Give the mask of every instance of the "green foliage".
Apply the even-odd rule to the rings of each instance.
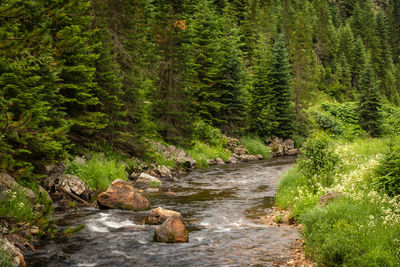
[[[220,129],[214,127],[202,121],[196,121],[198,122],[194,123],[193,135],[192,139],[196,141],[200,141],[204,143],[208,144],[212,146],[218,146],[222,147],[226,145],[227,141],[226,140],[223,136]]]
[[[215,160],[216,158],[220,158],[224,160],[225,162],[231,155],[232,154],[225,149],[226,148],[212,146],[199,142],[195,142],[192,148],[188,149],[187,151],[189,155],[193,157],[196,161],[196,166],[199,168],[204,168],[208,166],[208,160],[212,159]]]
[[[334,149],[333,143],[329,136],[323,132],[316,132],[306,141],[302,156],[299,160],[298,164],[300,169],[309,180],[310,184],[315,185],[316,181],[320,183],[324,186],[330,186],[332,182],[332,177],[330,176],[335,170],[339,162],[339,158]]]
[[[380,189],[382,189],[390,195],[393,196],[400,194],[400,147],[397,146],[383,156],[384,157],[380,160],[380,164],[376,170],[376,176],[374,180],[374,184]]]
[[[126,172],[125,165],[121,162],[117,160],[111,159],[105,159],[102,155],[94,155],[91,159],[87,160],[85,164],[82,165],[75,162],[74,161],[67,164],[67,168],[66,173],[72,174],[77,176],[83,180],[92,190],[105,191],[108,187],[114,180],[119,179],[126,180],[128,175]]]
[[[381,121],[380,126],[380,131],[383,135],[387,135],[391,136],[400,134],[400,108],[385,104],[387,105],[381,105],[380,114]]]
[[[268,158],[270,156],[271,152],[268,146],[266,146],[264,142],[258,137],[255,137],[247,136],[243,138],[242,137],[241,141],[244,145],[251,155],[262,155],[264,159]]]
[[[77,233],[78,233],[83,230],[86,226],[85,224],[81,224],[83,225],[79,225],[75,227],[68,228],[64,230],[64,234],[67,236],[71,236]]]

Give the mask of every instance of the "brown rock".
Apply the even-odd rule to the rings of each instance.
[[[291,139],[285,139],[283,142],[284,151],[285,150],[291,150],[295,148],[294,141]]]
[[[22,254],[19,248],[18,248],[13,244],[8,241],[7,238],[0,238],[0,249],[5,251],[9,253],[11,255],[12,259],[12,264],[13,266],[24,267],[26,266],[26,263]]]
[[[178,215],[172,215],[174,216],[169,217],[164,223],[156,228],[153,237],[154,241],[161,242],[169,243],[182,242],[188,242],[189,240],[189,234],[187,230],[182,221]]]
[[[289,156],[293,156],[298,154],[298,150],[296,149],[292,149],[285,151],[285,153],[284,154]]]
[[[98,197],[98,203],[100,208],[110,208],[136,211],[145,210],[149,208],[149,201],[134,189],[128,182],[124,181],[118,179],[113,182],[105,192],[101,193]]]
[[[145,224],[161,224],[167,220],[170,217],[174,215],[177,215],[182,221],[183,219],[180,213],[172,210],[164,209],[162,207],[158,207],[154,209],[153,209],[148,213],[143,222]]]
[[[240,155],[238,159],[243,162],[253,161],[258,160],[258,157],[254,155]]]
[[[259,160],[263,160],[263,156],[261,154],[257,154],[259,155],[256,155],[257,159]]]

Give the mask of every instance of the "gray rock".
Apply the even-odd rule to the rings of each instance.
[[[225,162],[220,158],[216,158],[216,160],[215,160],[217,165],[225,165]]]
[[[291,150],[295,148],[294,141],[291,139],[285,139],[283,142],[284,151],[285,150]]]
[[[85,182],[83,181],[78,177],[74,175],[68,174],[63,174],[59,179],[57,183],[58,186],[68,192],[76,195],[86,200],[90,200],[92,193],[91,189],[87,186]]]
[[[171,172],[166,166],[162,165],[161,166],[157,166],[156,171],[160,176],[162,178],[166,178],[170,179],[172,178],[172,174]]]
[[[264,159],[262,155],[261,154],[259,154],[257,155],[256,156],[258,160],[263,160]]]
[[[216,165],[217,164],[216,160],[212,159],[210,159],[207,161],[208,165],[213,166],[211,165]]]
[[[226,162],[226,163],[235,164],[237,163],[237,159],[234,157],[230,157]]]
[[[160,188],[162,186],[162,182],[157,178],[146,173],[141,173],[134,184],[135,187],[142,189],[156,188]]]
[[[293,156],[298,154],[298,150],[296,149],[292,149],[285,151],[284,154],[289,156]]]
[[[240,156],[240,155],[244,155],[248,154],[248,150],[243,146],[239,146],[234,149],[234,154],[236,154]]]
[[[258,157],[254,155],[240,155],[238,159],[243,162],[254,161],[258,160]]]

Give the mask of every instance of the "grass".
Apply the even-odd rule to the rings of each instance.
[[[14,266],[13,262],[13,258],[11,254],[12,253],[10,253],[2,248],[1,245],[2,247],[1,238],[0,241],[0,267],[12,267]]]
[[[225,149],[221,147],[211,146],[201,142],[196,142],[193,146],[192,148],[187,150],[187,153],[191,156],[196,160],[196,166],[199,168],[206,168],[208,165],[208,160],[212,159],[215,160],[216,158],[220,158],[224,160],[224,161],[228,160],[231,155],[232,154]]]
[[[32,205],[29,199],[25,196],[24,192],[15,189],[13,190],[8,190],[4,193],[4,197],[0,204],[0,217],[4,217],[17,219],[19,221],[32,221],[35,216]]]
[[[383,154],[389,151],[389,138],[380,139],[359,139],[352,142],[346,142],[336,141],[334,151],[340,158],[340,162],[334,171],[328,174],[332,177],[333,184],[323,187],[319,181],[324,179],[323,175],[308,176],[307,172],[298,165],[293,168],[281,179],[275,203],[282,209],[290,209],[296,220],[304,225],[303,234],[306,241],[305,250],[307,255],[313,258],[316,263],[321,266],[400,266],[400,197],[390,197],[379,190],[373,185],[375,171],[378,166]],[[323,195],[331,191],[341,192],[344,197],[335,200],[325,206],[318,203],[318,199]],[[310,178],[315,183],[310,183]]]
[[[87,160],[85,164],[81,165],[75,162],[71,162],[67,164],[67,169],[66,173],[76,175],[86,183],[92,190],[101,191],[105,191],[114,180],[118,179],[127,180],[127,173],[125,169],[126,165],[122,162],[115,159],[106,159],[100,154],[95,154],[91,159]]]
[[[244,137],[241,141],[247,149],[251,155],[261,155],[265,158],[268,158],[270,155],[270,151],[269,147],[265,145],[263,141],[258,137],[254,137],[246,136],[248,137]]]

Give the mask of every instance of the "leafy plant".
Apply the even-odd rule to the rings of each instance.
[[[231,155],[232,154],[225,149],[221,147],[218,147],[210,146],[206,144],[200,142],[196,142],[192,148],[188,150],[187,151],[189,155],[193,157],[196,161],[196,166],[200,168],[204,168],[208,166],[208,160],[213,159],[220,158],[224,160],[225,162]]]
[[[266,146],[264,142],[258,137],[254,137],[249,136],[242,138],[241,142],[245,145],[246,149],[248,150],[250,154],[255,155],[261,155],[265,158],[267,158],[269,157],[271,152],[268,146]]]
[[[376,177],[375,184],[380,188],[385,190],[388,194],[392,196],[400,194],[400,147],[397,147],[392,150],[384,155],[380,162],[380,164],[376,170]]]
[[[223,136],[220,129],[214,127],[210,125],[205,122],[200,120],[194,123],[193,138],[193,140],[202,142],[212,146],[225,146],[227,142],[225,138]]]
[[[67,164],[67,168],[66,173],[75,175],[82,179],[92,190],[98,190],[103,191],[107,189],[108,187],[114,180],[118,179],[127,180],[127,174],[125,169],[125,165],[121,162],[113,159],[105,159],[101,154],[97,154],[90,159],[86,161],[86,163],[82,165],[75,162],[74,161]]]

